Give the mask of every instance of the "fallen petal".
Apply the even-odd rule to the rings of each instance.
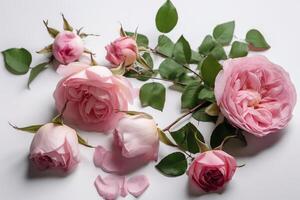
[[[106,200],[114,200],[118,198],[119,194],[119,184],[117,181],[108,179],[107,178],[103,179],[99,174],[96,179],[94,183],[95,186],[98,192],[98,194]]]
[[[128,179],[127,184],[127,188],[129,193],[133,195],[134,197],[138,197],[143,194],[146,189],[148,188],[149,184],[148,178],[146,176],[142,175],[136,175],[138,176],[134,176]]]

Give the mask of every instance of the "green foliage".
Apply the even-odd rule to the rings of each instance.
[[[170,154],[161,160],[155,167],[162,173],[167,176],[175,177],[178,176],[182,175],[186,172],[188,164],[186,158],[184,154],[180,152],[175,152]]]
[[[185,126],[178,130],[173,132],[171,132],[171,135],[174,140],[179,147],[184,150],[195,154],[196,153],[200,152],[200,150],[195,137],[202,142],[205,143],[202,135],[198,129],[191,123],[189,121],[189,123],[185,125]]]
[[[248,46],[247,44],[243,42],[242,42],[237,41],[233,42],[229,55],[230,58],[233,58],[244,57],[248,55]]]
[[[230,21],[230,22],[223,23],[216,26],[213,31],[213,36],[221,45],[226,46],[224,45],[229,45],[232,40],[235,27],[235,23],[234,21]]]
[[[21,75],[26,74],[29,70],[30,65],[32,60],[32,57],[29,51],[23,48],[11,48],[2,52],[4,58],[4,62],[7,69],[7,70],[16,75]]]
[[[154,83],[147,83],[142,86],[140,90],[139,96],[141,103],[143,107],[147,106],[151,106],[151,107],[161,111],[163,110],[165,102],[166,91],[164,86],[160,83],[152,82]]]
[[[167,0],[159,9],[156,15],[155,22],[156,22],[156,26],[159,31],[163,33],[167,33],[171,31],[176,25],[178,20],[178,16],[176,8],[170,0]]]
[[[270,46],[266,41],[264,37],[259,31],[255,29],[252,29],[248,31],[246,35],[246,40],[250,45],[250,50],[255,51],[261,51],[266,50],[270,48]]]

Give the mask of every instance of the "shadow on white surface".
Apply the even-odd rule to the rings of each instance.
[[[248,133],[245,133],[245,135],[247,142],[248,143],[246,147],[242,145],[239,141],[235,140],[232,140],[227,143],[231,143],[230,144],[226,144],[224,150],[230,154],[237,158],[246,157],[251,157],[255,156],[264,151],[276,147],[276,143],[278,143],[283,139],[284,135],[288,132],[288,128],[285,129],[275,133],[272,133],[262,138],[259,138],[255,136]]]

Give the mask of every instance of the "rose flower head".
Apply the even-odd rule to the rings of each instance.
[[[284,128],[290,120],[292,116],[292,112],[296,102],[296,90],[287,72],[281,67],[269,61],[266,57],[260,56],[255,56],[251,57],[246,57],[226,60],[223,65],[223,70],[220,71],[216,78],[215,85],[215,94],[217,102],[223,115],[232,123],[236,126],[256,136],[261,137],[277,131]]]
[[[30,150],[30,154],[29,158],[37,168],[41,170],[50,169],[59,169],[64,171],[68,171],[72,169],[76,166],[79,161],[79,147],[77,135],[75,130],[65,125],[59,125],[52,123],[47,123],[40,128],[34,136],[31,145]]]

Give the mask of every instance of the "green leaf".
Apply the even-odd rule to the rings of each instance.
[[[164,78],[170,80],[177,80],[186,73],[185,69],[179,64],[172,59],[168,58],[167,58],[160,64],[159,69],[159,73],[163,79]]]
[[[223,60],[227,59],[227,57],[226,53],[224,49],[221,45],[217,44],[212,50],[210,53],[210,55],[211,55],[217,59],[218,60]]]
[[[167,176],[175,177],[178,176],[182,175],[186,172],[188,164],[186,158],[184,154],[180,152],[175,152],[170,154],[161,160],[155,167],[162,173]]]
[[[201,72],[203,80],[208,86],[213,87],[214,85],[215,79],[217,75],[222,68],[218,61],[212,56],[210,55],[208,55],[204,60],[201,67]]]
[[[28,87],[29,89],[30,87],[30,85],[33,80],[43,71],[46,69],[47,69],[47,65],[49,64],[48,62],[44,62],[44,63],[39,64],[33,68],[31,69],[30,74],[27,85]]]
[[[213,31],[213,35],[216,40],[222,45],[229,45],[232,40],[235,27],[235,23],[234,21],[230,21],[230,22],[223,23],[216,26]]]
[[[188,42],[184,37],[185,36],[181,36],[175,44],[173,52],[174,59],[178,62],[182,64],[185,64],[190,62],[191,57],[192,53],[191,48]]]
[[[214,91],[212,89],[205,87],[204,86],[198,94],[198,99],[202,101],[216,102],[215,101]]]
[[[160,35],[158,39],[158,44],[156,48],[156,51],[168,57],[172,57],[173,54],[174,44],[171,39],[164,35]]]
[[[203,89],[203,85],[202,85],[198,82],[193,82],[186,86],[181,97],[181,108],[183,109],[192,108],[196,106],[200,102],[198,96],[199,92]]]
[[[216,116],[209,116],[205,111],[206,108],[204,107],[205,108],[201,108],[193,113],[192,116],[195,120],[205,122],[216,122],[217,118]]]
[[[236,135],[235,132],[236,129],[226,122],[224,122],[220,124],[213,130],[210,140],[210,144],[212,148],[215,148],[219,146],[223,141],[226,137]]]
[[[174,140],[178,146],[182,148],[184,150],[188,151],[192,153],[198,153],[200,150],[196,141],[195,137],[196,135],[198,139],[204,143],[204,139],[202,135],[199,131],[193,124],[189,122],[189,123],[185,125],[185,126],[178,130],[173,132],[171,132],[171,135]]]
[[[22,75],[27,73],[32,60],[32,57],[29,51],[23,48],[10,48],[12,49],[8,49],[2,52],[4,58],[4,62],[7,69],[9,71],[14,74],[18,75]]]
[[[150,65],[151,70],[153,67],[153,60],[150,53],[146,52],[142,55],[142,56],[147,63],[149,67]]]
[[[247,44],[243,42],[242,42],[237,41],[233,42],[229,55],[230,58],[233,58],[244,57],[248,55],[248,46]]]
[[[178,20],[178,16],[176,8],[170,0],[167,0],[159,9],[156,15],[155,22],[156,22],[156,26],[159,31],[163,33],[167,33],[171,31],[176,25]]]
[[[147,83],[142,86],[140,90],[139,96],[141,103],[143,107],[147,106],[151,106],[151,107],[161,111],[163,110],[165,101],[166,91],[165,87],[160,83],[156,83],[154,82],[152,83]]]
[[[246,40],[249,44],[249,46],[250,50],[255,51],[261,51],[266,50],[270,48],[270,46],[266,41],[264,37],[259,31],[255,29],[252,29],[248,31],[246,35]]]
[[[141,47],[148,47],[149,43],[149,41],[147,37],[147,36],[138,33],[137,36],[136,41],[138,46]],[[135,33],[131,32],[126,31],[126,33],[125,31],[126,35],[130,36],[134,36],[134,34]]]
[[[199,48],[198,47],[198,51],[200,54],[207,55],[208,55],[216,45],[217,43],[213,38],[211,35],[207,35],[202,42]]]
[[[189,63],[192,64],[197,64],[203,60],[204,58],[202,55],[197,52],[193,50],[192,51],[191,58]]]

